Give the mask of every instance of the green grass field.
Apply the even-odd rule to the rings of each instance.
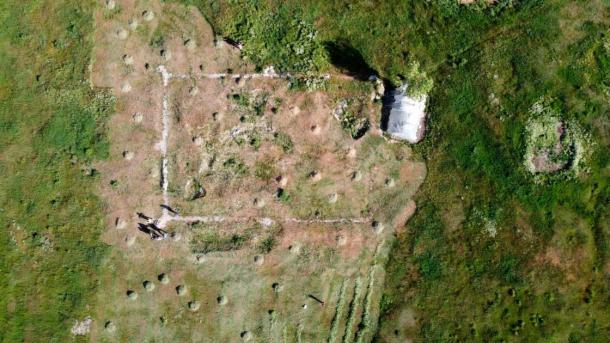
[[[106,155],[108,142],[104,138],[104,123],[114,105],[109,93],[91,89],[87,80],[94,5],[92,1],[10,1],[0,2],[0,175],[0,223],[2,230],[0,243],[0,341],[7,342],[35,341],[66,342],[74,319],[82,320],[92,309],[99,268],[108,250],[97,238],[104,227],[101,205],[93,190],[96,174],[90,167],[91,162]]]

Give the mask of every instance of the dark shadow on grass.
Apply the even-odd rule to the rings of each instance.
[[[339,69],[348,75],[362,81],[368,80],[371,75],[377,75],[376,71],[370,67],[364,59],[361,53],[345,40],[341,40],[337,41],[328,41],[324,43],[324,46],[332,64]]]

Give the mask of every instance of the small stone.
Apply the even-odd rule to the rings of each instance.
[[[160,283],[165,285],[169,284],[170,280],[169,276],[167,274],[163,273],[162,272],[159,276],[158,274],[158,279]]]
[[[117,28],[116,34],[117,38],[121,40],[125,40],[128,37],[129,33],[128,31],[123,28],[119,28],[118,30]]]
[[[127,224],[127,222],[123,219],[119,217],[118,216],[115,220],[115,225],[116,229],[121,230],[126,228]]]
[[[200,307],[200,303],[198,301],[194,300],[190,301],[189,301],[187,305],[189,310],[193,311],[197,311]]]
[[[322,177],[322,174],[318,171],[313,170],[309,175],[309,179],[310,177],[311,181],[315,183],[316,182],[320,181]]]
[[[277,283],[273,283],[272,286],[273,290],[277,293],[281,292],[283,290],[283,286],[280,284],[276,282]]]
[[[337,245],[340,246],[344,246],[347,242],[347,238],[343,235],[338,235],[336,238]]]
[[[196,49],[197,45],[195,41],[191,39],[187,39],[186,41],[185,39],[184,46],[186,47],[188,51],[192,51]]]
[[[116,5],[116,1],[114,0],[106,0],[106,7],[108,10],[112,10],[115,9]]]
[[[110,333],[114,333],[116,330],[116,325],[111,321],[107,321],[104,326],[105,330]]]
[[[287,177],[281,175],[277,177],[276,180],[280,185],[280,186],[285,187],[287,185],[288,179]]]
[[[147,280],[143,282],[143,287],[144,287],[146,291],[151,292],[155,289],[155,284],[150,281]]]
[[[126,54],[124,55],[123,55],[122,59],[124,63],[124,64],[129,65],[133,65],[134,61],[133,57],[131,55],[127,54]]]
[[[147,21],[151,21],[153,20],[155,16],[153,12],[149,10],[146,10],[142,12],[142,17]]]
[[[124,151],[122,154],[124,159],[128,161],[133,159],[135,155],[133,152],[129,151]]]
[[[385,227],[384,224],[378,221],[373,221],[373,223],[372,225],[374,233],[379,234],[381,234],[383,231]]]
[[[217,303],[220,305],[226,305],[228,303],[228,299],[225,296],[221,295],[217,297]]]
[[[328,202],[332,204],[336,203],[338,199],[338,194],[336,193],[334,193],[330,195],[328,199]]]
[[[202,137],[198,136],[193,138],[193,143],[197,146],[202,146],[204,142],[204,139]]]
[[[136,237],[135,236],[131,234],[127,234],[124,240],[126,244],[128,247],[132,246],[135,242],[136,241]]]
[[[131,30],[134,31],[136,30],[139,24],[139,21],[137,19],[133,18],[128,21],[128,24]]]
[[[393,188],[395,185],[395,180],[393,178],[389,178],[385,180],[385,186],[389,188]]]
[[[205,255],[197,255],[195,261],[196,259],[196,263],[200,264],[206,262],[207,259],[206,259]]]
[[[136,300],[138,297],[138,293],[132,290],[128,290],[126,293],[128,299],[132,300]]]
[[[189,89],[189,95],[192,96],[196,96],[199,92],[199,88],[195,86],[194,86]]]
[[[177,295],[181,296],[185,295],[187,291],[187,287],[184,285],[179,285],[176,287],[176,291]]]
[[[126,93],[130,92],[132,89],[131,85],[127,82],[125,82],[121,87],[121,92]]]
[[[141,123],[143,121],[143,117],[142,113],[138,112],[137,112],[132,115],[132,120],[136,123]]]
[[[162,49],[161,51],[160,49],[160,56],[164,58],[167,61],[169,61],[172,57],[171,51],[170,51],[166,49]]]
[[[249,331],[244,331],[240,333],[240,337],[245,341],[249,341],[251,340],[253,336],[252,335]]]
[[[260,198],[255,198],[253,201],[253,205],[258,208],[263,208],[265,205],[265,200]]]
[[[259,266],[263,264],[264,260],[264,256],[262,255],[258,255],[254,256],[254,263]]]

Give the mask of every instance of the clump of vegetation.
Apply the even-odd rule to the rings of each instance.
[[[288,154],[293,152],[294,146],[294,145],[289,135],[283,132],[278,131],[274,133],[274,143],[280,147],[282,148],[283,152]]]
[[[220,252],[238,250],[242,248],[251,238],[250,232],[238,233],[228,233],[230,234],[221,233],[211,228],[206,229],[201,229],[195,230],[190,242],[192,253],[203,254],[214,252]]]
[[[287,72],[310,73],[316,71],[325,61],[324,50],[317,37],[317,31],[311,23],[303,19],[299,12],[287,13],[288,7],[280,6],[275,10],[269,10],[255,1],[244,0],[238,1],[239,5],[228,7],[226,15],[230,16],[233,20],[221,22],[221,30],[223,34],[243,44],[242,55],[260,67],[272,65],[280,72]]]
[[[235,156],[232,156],[228,158],[223,162],[223,167],[230,172],[237,176],[243,176],[247,174],[248,172],[248,168],[239,158]]]
[[[352,138],[357,139],[363,136],[370,127],[370,123],[364,111],[365,108],[362,99],[341,99],[338,103],[333,112],[334,117],[340,122],[341,126]]]
[[[240,121],[250,123],[255,122],[257,118],[262,117],[265,113],[267,105],[268,99],[268,93],[261,93],[251,94],[241,92],[243,93],[236,93],[230,96],[230,98],[237,106],[237,110],[240,115]]]
[[[405,83],[405,93],[409,96],[415,98],[420,98],[427,95],[431,91],[433,87],[433,81],[431,77],[429,77],[425,71],[421,70],[419,62],[414,61],[409,63],[404,73],[404,75],[400,75],[400,79],[394,80],[398,84]]]
[[[270,159],[263,159],[255,161],[254,172],[255,176],[260,179],[266,181],[270,180],[277,174],[274,161]]]

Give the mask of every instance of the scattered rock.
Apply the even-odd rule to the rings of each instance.
[[[121,230],[126,228],[127,224],[127,222],[123,219],[119,217],[118,216],[115,220],[115,225],[116,229],[117,229]]]
[[[186,47],[188,51],[193,51],[195,50],[197,46],[196,42],[192,39],[186,39],[184,42],[184,46]]]
[[[251,332],[247,331],[243,331],[240,333],[240,337],[245,341],[248,341],[252,340],[253,336]]]
[[[142,113],[138,112],[137,112],[132,115],[132,120],[136,123],[141,123],[143,121],[143,117]]]
[[[285,187],[287,185],[288,179],[288,178],[282,175],[281,175],[277,177],[276,180],[279,184],[280,186]]]
[[[189,301],[187,305],[189,310],[194,311],[192,312],[197,311],[200,307],[200,302],[195,300],[191,300],[193,301]]]
[[[169,276],[167,274],[163,273],[162,273],[158,275],[158,279],[160,283],[165,285],[169,284],[170,280]]]
[[[176,288],[176,292],[178,296],[182,296],[186,294],[187,290],[187,287],[184,285],[178,285]]]
[[[139,21],[137,19],[133,18],[128,21],[128,24],[131,30],[134,31],[136,30],[139,24]]]
[[[116,32],[116,35],[118,39],[123,40],[127,39],[129,32],[123,28],[118,28]]]
[[[310,177],[311,181],[315,183],[316,182],[320,181],[322,177],[322,175],[319,171],[313,170],[309,175],[309,179]]]
[[[136,241],[136,237],[135,236],[131,234],[127,234],[124,239],[125,242],[128,247],[132,246],[135,242]]]
[[[381,234],[385,228],[385,225],[382,223],[378,221],[373,221],[372,226],[373,230],[375,234]]]
[[[167,61],[169,61],[172,57],[171,51],[170,51],[166,49],[162,49],[161,51],[160,49],[160,56],[164,58]]]
[[[300,114],[301,110],[298,106],[293,106],[295,107],[292,107],[291,111],[292,115],[296,116],[296,115]]]
[[[136,300],[138,297],[138,293],[132,290],[128,290],[126,293],[128,299],[132,300]]]
[[[292,244],[294,245],[290,245],[288,248],[289,251],[294,254],[299,254],[301,249],[300,245],[298,244]]]
[[[149,10],[146,10],[142,12],[142,17],[147,21],[151,21],[153,20],[155,16],[153,12]]]
[[[146,291],[151,292],[155,289],[155,286],[153,282],[147,280],[143,282],[143,287],[144,287]]]
[[[122,154],[124,159],[127,160],[132,160],[134,158],[135,154],[133,152],[129,151],[124,151]]]
[[[387,178],[384,183],[386,187],[391,188],[395,186],[395,180],[392,178]]]
[[[71,329],[71,333],[76,336],[82,336],[86,335],[90,332],[90,328],[93,321],[92,317],[87,316],[81,321],[75,321],[75,323]]]
[[[131,84],[130,86],[129,82],[125,82],[121,87],[121,92],[126,93],[130,92],[132,89]]]
[[[347,157],[351,159],[355,158],[357,154],[357,150],[353,147],[348,148]]]
[[[116,330],[116,325],[111,321],[107,321],[104,326],[104,329],[109,333],[114,333]]]
[[[205,255],[197,255],[195,261],[196,259],[196,263],[200,264],[206,262],[207,259]]]
[[[197,146],[202,146],[204,142],[204,139],[202,137],[198,136],[192,139],[194,144]]]
[[[115,9],[116,5],[116,1],[114,0],[106,0],[105,5],[106,3],[106,7],[108,10],[112,10]]]
[[[259,266],[263,264],[264,260],[264,256],[262,255],[258,255],[254,256],[254,263]]]
[[[308,306],[307,304],[303,304],[302,307],[303,310],[305,310],[309,307]]]
[[[362,173],[359,171],[353,171],[351,175],[351,179],[356,182],[360,181],[362,178]]]
[[[338,198],[338,194],[336,193],[332,193],[328,198],[328,202],[331,204],[333,204],[337,202]]]
[[[195,86],[194,86],[189,89],[189,95],[192,96],[196,96],[199,92],[199,88]]]
[[[255,198],[253,201],[253,205],[258,208],[263,208],[265,205],[265,200],[260,198]]]
[[[272,284],[272,288],[274,291],[274,292],[278,293],[282,291],[283,290],[283,286],[280,284],[276,282]]]
[[[347,242],[347,238],[343,235],[337,235],[336,240],[337,245],[340,246],[344,246]]]
[[[221,295],[217,297],[217,303],[220,305],[226,305],[228,303],[228,299],[223,295]]]
[[[133,65],[134,61],[133,57],[131,55],[127,54],[126,54],[124,55],[123,55],[122,59],[124,63],[124,64],[129,65]]]

